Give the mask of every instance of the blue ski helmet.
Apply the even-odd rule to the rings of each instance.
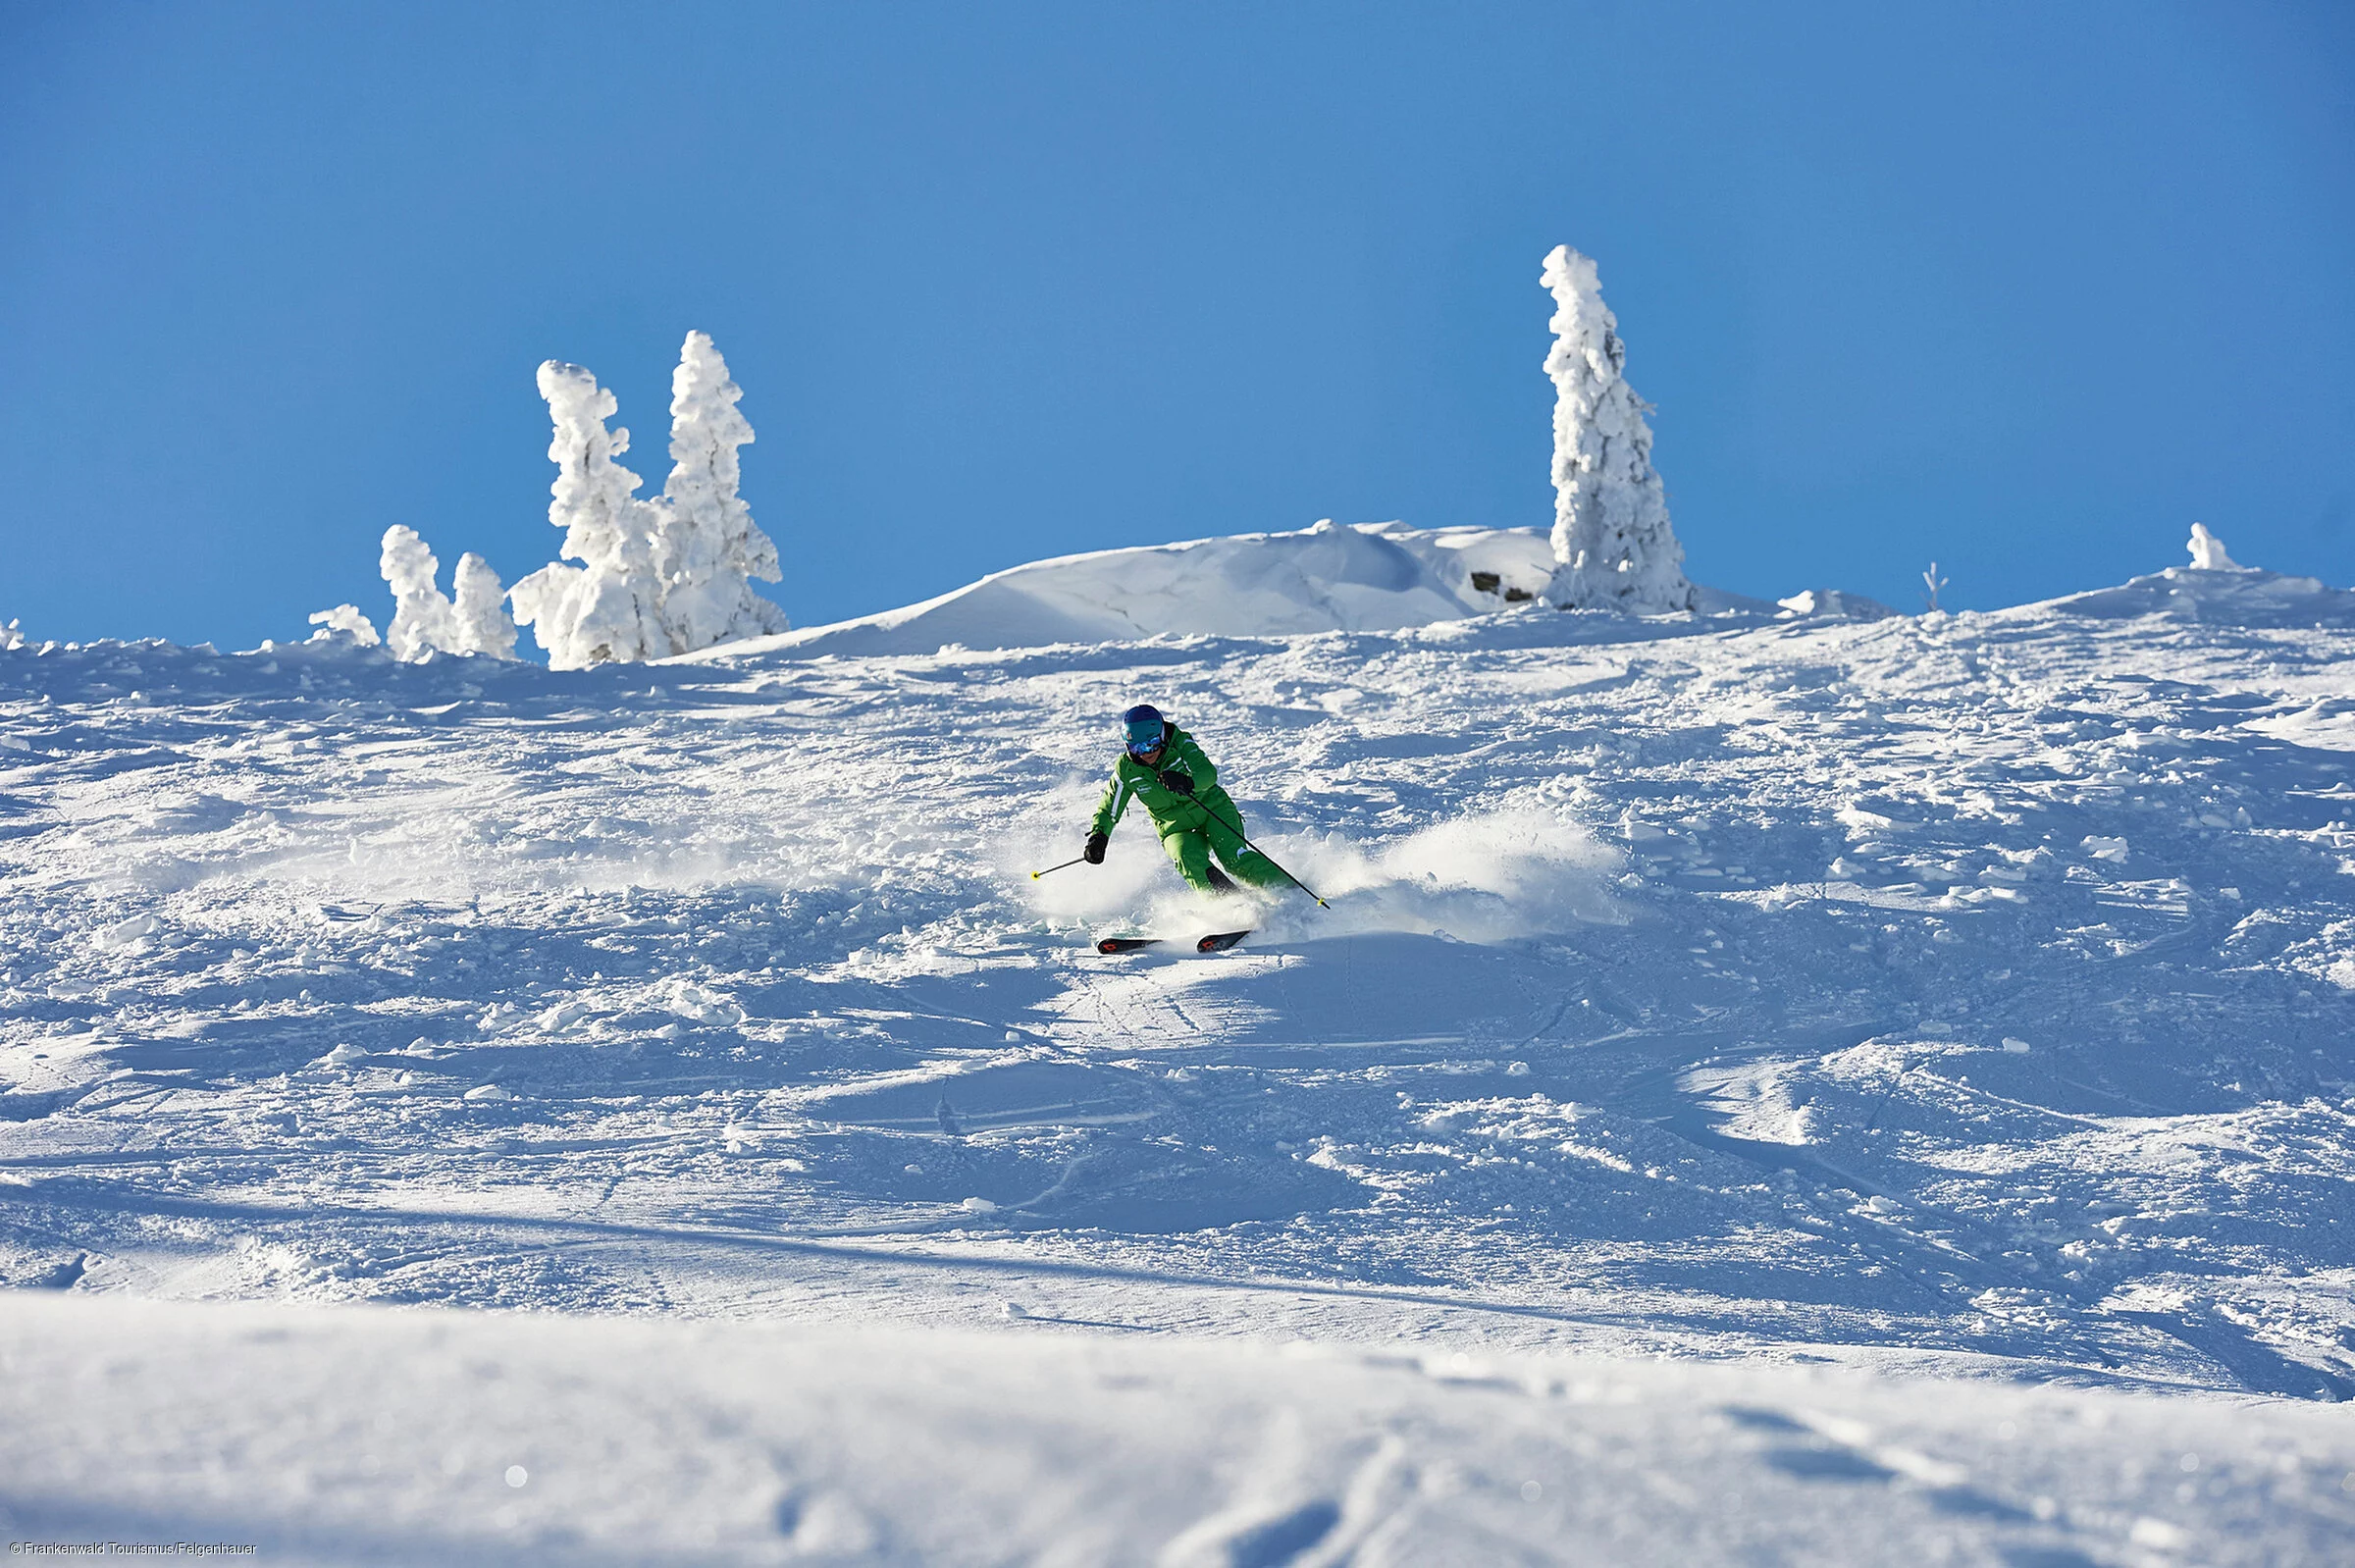
[[[1165,718],[1157,708],[1149,705],[1138,705],[1125,711],[1122,717],[1127,751],[1132,755],[1143,756],[1157,750],[1164,742],[1167,727]]]

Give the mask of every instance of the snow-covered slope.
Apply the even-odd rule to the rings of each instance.
[[[886,1560],[1106,1560],[1089,1529],[1124,1520],[1125,1557],[1306,1563],[1543,1559],[1579,1530],[1640,1561],[1888,1560],[1877,1519],[1961,1562],[2332,1561],[2355,1543],[2347,1453],[2287,1403],[2355,1391],[2355,899],[2349,627],[2321,591],[2187,615],[2051,606],[1864,622],[1508,612],[1413,628],[810,660],[803,649],[567,673],[312,644],[239,656],[151,645],[0,652],[0,1330],[19,1382],[0,1496],[18,1531],[219,1527],[348,1558],[437,1552],[533,1560],[642,1559],[767,1560],[833,1518]],[[1125,705],[1166,706],[1209,746],[1261,841],[1335,906],[1283,905],[1232,955],[1104,961],[1082,945],[1093,928],[1190,931],[1233,916],[1186,906],[1147,833],[1125,826],[1104,868],[1024,875],[1073,853]],[[631,1326],[332,1315],[273,1340],[183,1302],[210,1298],[626,1314]],[[962,1491],[939,1507],[896,1455],[944,1453],[1050,1498],[1009,1524]],[[496,1481],[526,1434],[562,1455],[548,1492]],[[226,1378],[288,1385],[218,1428]],[[108,1294],[154,1299],[142,1324],[73,1309]],[[435,1395],[370,1427],[406,1368]],[[1276,1363],[1235,1340],[1298,1339],[1331,1359]],[[318,1421],[297,1463],[261,1411]],[[1582,1384],[1631,1401],[1601,1417],[1564,1392]],[[1806,1362],[1867,1381],[1773,1382]],[[1139,1417],[1122,1389],[1183,1387]]]
[[[674,1325],[602,1319],[172,1306],[33,1297],[0,1309],[0,1506],[12,1537],[252,1542],[261,1562],[1107,1564],[1231,1565],[1850,1562],[2325,1564],[2344,1559],[2355,1437],[2336,1410],[1979,1384],[1936,1388],[1806,1370],[1183,1339],[1029,1318],[1002,1333]]]

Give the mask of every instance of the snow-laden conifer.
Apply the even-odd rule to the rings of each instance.
[[[1602,301],[1595,261],[1565,245],[1556,247],[1546,258],[1541,282],[1553,293],[1557,308],[1550,325],[1557,338],[1544,365],[1556,388],[1553,476],[1558,501],[1552,541],[1557,566],[1545,598],[1559,607],[1659,612],[1692,608],[1695,592],[1681,570],[1683,552],[1671,530],[1661,479],[1651,465],[1648,408],[1624,378],[1625,348],[1612,314]]]
[[[2246,570],[2228,555],[2224,542],[2202,524],[2195,521],[2186,547],[2192,558],[2193,568],[2203,570]]]
[[[742,394],[709,336],[698,330],[687,335],[673,379],[672,427],[669,448],[674,464],[657,506],[656,567],[663,586],[662,620],[674,648],[684,653],[738,639],[785,631],[789,625],[779,607],[751,589],[751,580],[780,581],[777,548],[756,522],[739,493],[739,448],[755,440],[754,431],[737,406]]]
[[[373,622],[353,604],[343,603],[329,609],[311,613],[308,617],[308,623],[324,628],[313,636],[313,642],[340,632],[349,636],[361,647],[379,646],[382,640]]]
[[[517,629],[502,604],[505,595],[497,575],[482,556],[471,551],[462,556],[454,573],[455,602],[438,587],[439,560],[420,536],[404,525],[389,528],[382,542],[381,569],[395,598],[395,615],[384,638],[396,659],[418,662],[434,652],[513,659]],[[376,640],[372,629],[365,642]]]
[[[403,525],[393,525],[382,536],[380,569],[395,600],[395,615],[385,633],[385,641],[395,659],[419,661],[435,651],[451,651],[456,640],[453,604],[437,584],[439,560],[417,532]]]
[[[514,660],[518,629],[504,602],[506,595],[496,572],[481,554],[470,551],[461,555],[454,572],[455,601],[452,613],[457,642],[454,652],[485,654],[501,660]]]
[[[604,421],[618,410],[615,398],[585,369],[551,360],[540,366],[537,385],[550,407],[554,428],[549,454],[560,471],[551,488],[550,523],[566,531],[561,554],[581,565],[553,562],[518,582],[511,592],[517,622],[530,626],[554,669],[579,668],[602,661],[643,659],[676,653],[661,622],[661,586],[654,556],[656,509],[636,496],[640,478],[613,460],[628,449],[627,429],[607,430]]]

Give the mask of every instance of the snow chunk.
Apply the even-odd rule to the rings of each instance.
[[[589,1016],[593,1010],[584,1003],[574,1000],[556,1004],[544,1011],[536,1019],[538,1027],[546,1032],[554,1033],[565,1029]]]
[[[13,618],[0,628],[0,652],[9,651],[22,647],[25,641],[19,619]]]
[[[312,613],[308,618],[310,623],[324,628],[314,635],[313,641],[331,638],[338,634],[346,635],[361,647],[379,646],[381,639],[376,627],[355,605],[344,603],[330,609]]]
[[[339,1043],[329,1052],[314,1061],[313,1066],[331,1069],[346,1069],[364,1061],[368,1053],[351,1043]]]
[[[665,1007],[676,1016],[697,1021],[731,1025],[742,1022],[748,1015],[743,1007],[724,995],[691,982],[681,980],[672,982],[665,999]]]
[[[1861,595],[1834,589],[1809,589],[1776,601],[1784,618],[1825,618],[1869,621],[1893,617],[1900,612],[1884,603]]]
[[[2082,846],[2093,859],[2116,862],[2124,862],[2128,854],[2128,847],[2126,838],[2096,835],[2087,835],[2082,840]]]
[[[496,1102],[512,1100],[514,1096],[501,1086],[495,1084],[484,1084],[468,1089],[463,1096],[464,1100],[472,1102]]]
[[[144,941],[162,928],[160,922],[153,915],[140,915],[106,927],[99,932],[94,939],[99,948],[110,950],[129,949]]]
[[[2223,541],[2208,530],[2204,524],[2194,522],[2187,546],[2194,570],[2247,570],[2229,556]]]
[[[1545,597],[1562,608],[1606,608],[1656,613],[1694,608],[1695,591],[1682,572],[1683,551],[1670,527],[1662,480],[1650,462],[1652,437],[1646,416],[1649,409],[1624,379],[1625,350],[1614,317],[1601,299],[1596,262],[1564,244],[1547,255],[1541,281],[1553,294],[1557,308],[1550,325],[1557,338],[1544,365],[1556,388],[1553,478],[1558,499],[1552,541],[1557,566]]]

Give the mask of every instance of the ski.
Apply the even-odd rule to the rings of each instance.
[[[1109,956],[1128,954],[1164,944],[1166,939],[1145,937],[1101,937],[1094,942],[1095,952]],[[1231,948],[1252,932],[1249,927],[1242,930],[1206,934],[1195,941],[1195,951],[1204,954],[1222,952]]]

